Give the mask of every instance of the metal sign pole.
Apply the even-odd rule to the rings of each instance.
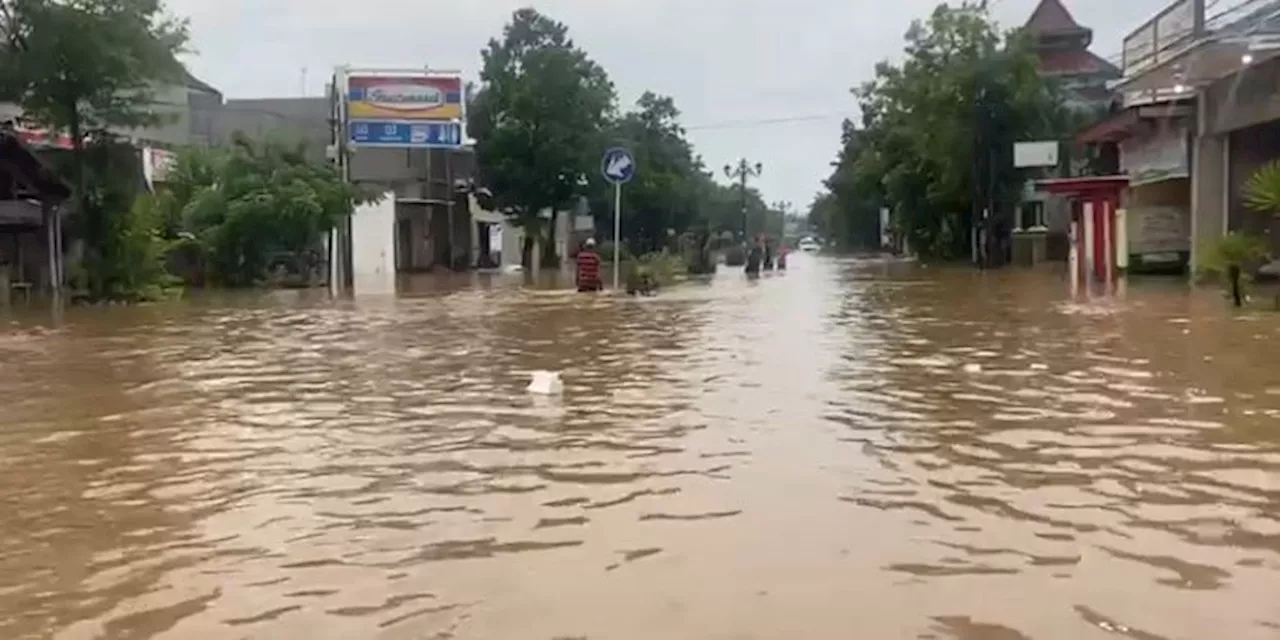
[[[622,186],[621,182],[616,182],[615,186],[613,250],[613,288],[616,293],[619,289],[620,261],[620,228],[621,198]]]
[[[613,184],[615,188],[614,199],[613,272],[613,288],[615,292],[619,290],[621,239],[620,235],[621,217],[621,202],[622,184],[627,182],[634,178],[637,169],[634,155],[629,150],[619,147],[609,149],[605,152],[602,159],[601,172],[606,181]]]

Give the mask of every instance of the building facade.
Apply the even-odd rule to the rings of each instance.
[[[1203,265],[1207,251],[1227,232],[1240,230],[1270,236],[1274,253],[1280,253],[1280,229],[1271,213],[1250,211],[1242,202],[1241,187],[1261,164],[1280,158],[1280,0],[1262,0],[1241,4],[1221,14],[1206,17],[1206,0],[1176,0],[1125,38],[1125,76],[1118,86],[1128,96],[1174,96],[1188,107],[1190,262],[1193,270]]]
[[[1114,102],[1114,92],[1107,86],[1122,75],[1117,66],[1091,52],[1093,33],[1090,28],[1080,25],[1060,0],[1040,0],[1022,28],[1031,40],[1036,55],[1038,73],[1060,92],[1065,103],[1075,113],[1077,121],[1090,122],[1105,114]],[[1068,153],[1060,154],[1060,166],[1027,171],[1028,181],[1015,233],[1045,234],[1045,244],[1043,254],[1047,260],[1059,261],[1067,259],[1069,248],[1068,234],[1073,213],[1070,198],[1035,188],[1035,180],[1087,173],[1091,170],[1087,155]]]
[[[1094,35],[1090,28],[1079,25],[1060,0],[1041,0],[1022,28],[1031,37],[1037,58],[1039,74],[1058,85],[1068,105],[1078,111],[1090,113],[1106,109],[1111,102],[1114,94],[1107,84],[1121,77],[1121,69],[1090,51]]]

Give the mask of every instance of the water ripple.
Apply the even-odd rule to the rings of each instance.
[[[1133,284],[1123,299],[1074,299],[1050,273],[981,273],[796,256],[791,271],[749,283],[733,272],[640,302],[480,284],[424,284],[396,302],[340,302],[289,292],[137,309],[70,310],[55,330],[40,316],[21,317],[0,335],[0,383],[10,398],[0,419],[0,471],[6,484],[0,536],[0,638],[378,637],[459,638],[850,637],[1057,638],[1274,638],[1280,619],[1280,378],[1280,328],[1270,316],[1234,321],[1212,296]],[[525,394],[529,370],[560,370],[567,386],[561,399]]]

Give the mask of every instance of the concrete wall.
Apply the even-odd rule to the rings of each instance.
[[[1197,126],[1192,145],[1192,269],[1197,268],[1201,262],[1199,258],[1210,244],[1230,229],[1248,228],[1259,232],[1271,224],[1271,220],[1251,219],[1240,203],[1239,190],[1248,174],[1264,161],[1280,156],[1280,133],[1274,124],[1280,117],[1280,59],[1271,59],[1217,82],[1201,93],[1197,100]]]
[[[1202,132],[1219,134],[1252,126],[1280,118],[1280,61],[1280,57],[1255,65],[1215,83],[1205,91],[1198,105],[1204,115]]]
[[[1191,152],[1192,177],[1191,192],[1191,253],[1190,266],[1193,274],[1202,264],[1204,253],[1211,244],[1223,235],[1226,229],[1226,216],[1227,156],[1228,148],[1226,135],[1200,134],[1193,140]],[[1201,111],[1201,127],[1203,123],[1204,111]]]
[[[395,239],[396,207],[393,198],[387,196],[377,203],[358,206],[352,217],[351,250],[353,292],[358,295],[365,294],[383,295],[395,293]]]
[[[231,99],[220,105],[209,105],[199,113],[208,117],[200,124],[207,124],[207,129],[198,133],[214,145],[228,144],[237,132],[255,141],[277,140],[287,142],[301,142],[306,144],[310,155],[319,160],[324,159],[324,150],[331,141],[329,103],[328,98],[286,98],[282,99]]]

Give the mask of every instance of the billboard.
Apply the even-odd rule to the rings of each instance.
[[[1030,141],[1028,142],[1015,142],[1014,147],[1014,167],[1019,168],[1048,167],[1056,167],[1059,163],[1059,141]]]
[[[347,72],[343,78],[344,110],[348,144],[359,147],[436,148],[458,148],[464,144],[465,123],[464,84],[460,74],[423,71],[400,72]]]
[[[432,120],[461,120],[463,116],[462,78],[455,76],[424,75],[405,76],[352,75],[347,78],[347,113],[350,120],[382,120],[405,121]]]

